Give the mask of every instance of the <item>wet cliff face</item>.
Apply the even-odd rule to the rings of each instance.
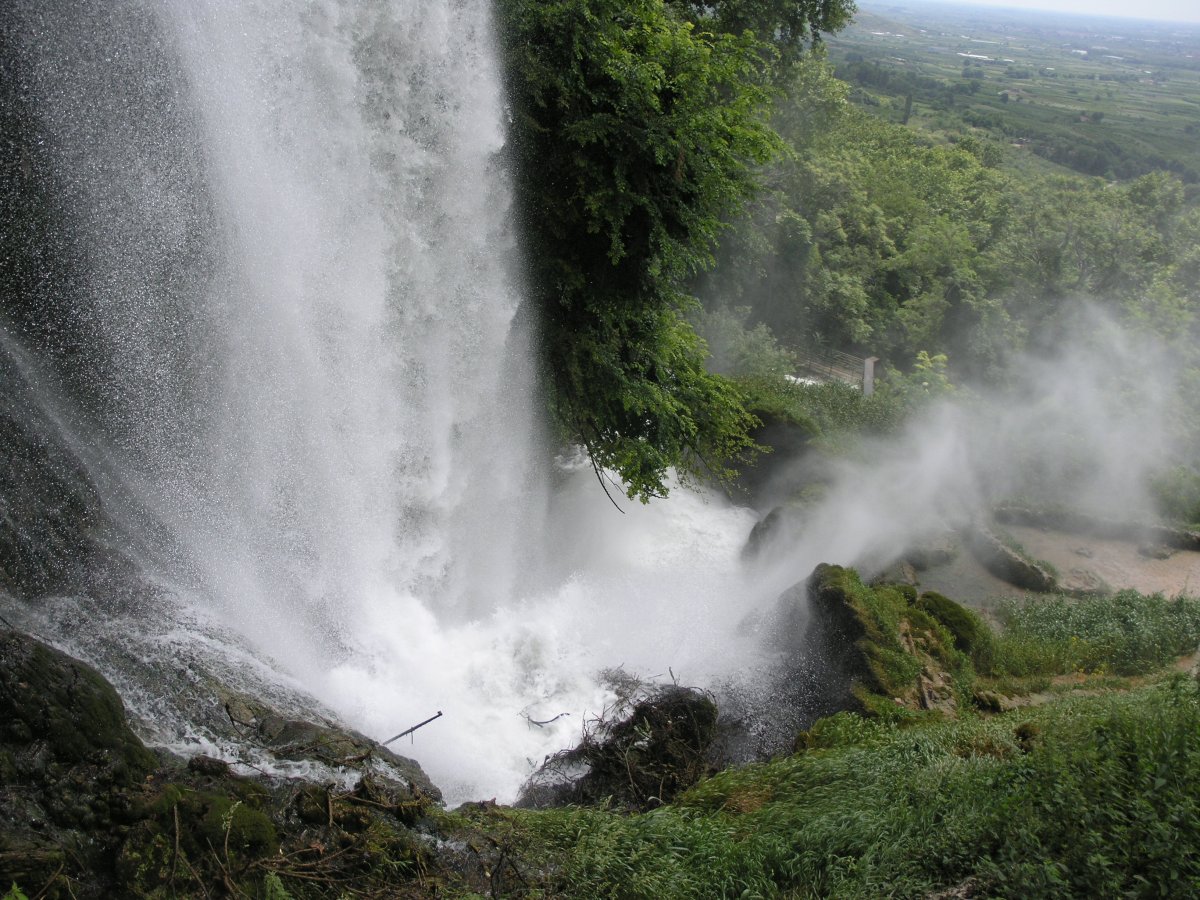
[[[38,411],[28,384],[11,357],[0,350],[0,455],[7,463],[0,467],[0,588],[20,598],[33,599],[55,592],[68,592],[86,585],[92,566],[102,555],[98,540],[105,530],[105,521],[98,495],[81,462],[61,439],[53,422]]]
[[[36,345],[55,350],[63,362],[77,354],[82,337],[67,316],[60,316],[56,298],[72,294],[70,256],[66,234],[52,203],[50,149],[34,112],[32,61],[25,50],[21,17],[16,5],[7,7],[0,22],[0,238],[0,320],[6,339],[0,346],[0,454],[8,463],[0,469],[0,587],[16,596],[31,597],[67,587],[83,577],[80,541],[98,511],[97,498],[77,459],[53,436],[52,424],[39,416],[33,392],[11,353],[20,334]]]
[[[172,347],[144,350],[110,339],[114,329],[137,317],[136,305],[149,293],[178,311],[181,332],[187,329],[189,302],[203,250],[199,236],[209,215],[201,182],[195,127],[181,99],[188,87],[171,65],[152,13],[136,4],[12,0],[0,14],[0,247],[0,455],[7,461],[0,474],[0,589],[25,599],[89,589],[96,577],[116,589],[112,568],[127,570],[110,547],[119,546],[104,511],[106,471],[117,467],[95,450],[129,451],[143,439],[131,411],[142,400],[131,387],[150,367],[171,369]],[[165,389],[158,398],[186,430],[192,424],[178,399]]]
[[[136,386],[154,366],[165,376],[180,356],[176,347],[138,347],[136,324],[145,318],[147,299],[176,315],[181,338],[189,327],[205,251],[203,234],[213,218],[203,180],[198,124],[187,100],[189,87],[151,9],[141,4],[12,0],[0,15],[0,222],[5,253],[0,261],[0,325],[47,369],[45,373],[94,425],[117,439],[137,440],[130,412],[139,399]],[[174,407],[169,377],[158,377],[159,402]]]

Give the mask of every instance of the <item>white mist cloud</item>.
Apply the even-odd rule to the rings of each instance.
[[[972,521],[1001,500],[1020,500],[1036,506],[1060,505],[1129,520],[1152,517],[1147,478],[1170,454],[1169,410],[1177,387],[1168,351],[1151,339],[1129,334],[1094,309],[1084,316],[1074,337],[1047,355],[1024,357],[1013,366],[1011,381],[938,401],[914,419],[900,435],[873,443],[853,460],[833,463],[831,482],[823,500],[803,513],[775,543],[764,576],[784,587],[805,577],[818,562],[881,567],[918,541]]]

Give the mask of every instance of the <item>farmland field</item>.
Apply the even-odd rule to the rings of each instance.
[[[1058,168],[1115,179],[1131,178],[1155,170],[1172,170],[1189,183],[1200,181],[1200,25],[924,3],[861,3],[854,23],[826,43],[838,75],[855,86],[853,98],[885,118],[943,136],[970,134],[993,139],[1010,150],[1004,156],[1012,165]]]

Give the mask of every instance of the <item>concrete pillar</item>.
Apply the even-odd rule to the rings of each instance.
[[[869,396],[873,394],[875,385],[875,372],[874,374],[875,365],[880,359],[876,357],[868,357],[864,361],[862,388],[863,396]]]

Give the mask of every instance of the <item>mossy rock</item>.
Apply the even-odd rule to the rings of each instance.
[[[157,761],[128,727],[122,702],[112,687],[93,668],[25,635],[0,631],[0,796],[0,883],[18,882],[44,889],[47,897],[70,896],[68,877],[76,878],[85,871],[94,874],[93,880],[104,884],[112,867],[121,831],[135,816],[131,798]]]
[[[193,809],[202,808],[203,812],[197,823],[197,836],[211,846],[227,849],[231,856],[235,854],[248,859],[260,858],[273,852],[278,846],[278,839],[275,827],[268,815],[238,799],[220,795],[197,796]]]
[[[752,506],[763,510],[780,497],[792,496],[811,482],[812,476],[799,462],[807,456],[812,439],[821,432],[812,418],[775,390],[775,386],[757,379],[739,381],[747,393],[747,409],[759,419],[759,425],[750,434],[756,444],[770,451],[755,457],[751,464],[742,465],[738,474],[737,484]]]
[[[18,759],[31,742],[44,742],[55,762],[68,766],[88,762],[102,762],[124,783],[135,782],[155,765],[155,759],[128,726],[124,707],[115,690],[95,669],[25,635],[6,630],[0,633],[0,743],[14,747]]]
[[[803,595],[795,587],[780,599],[794,608],[796,617],[806,622],[798,653],[804,664],[797,669],[807,683],[802,686],[808,695],[819,698],[811,710],[819,717],[847,710],[894,720],[905,720],[926,715],[956,714],[960,695],[966,696],[974,674],[965,654],[956,647],[953,634],[934,616],[921,607],[914,589],[907,585],[864,585],[854,570],[824,564],[817,567],[803,587]]]
[[[921,594],[917,601],[917,607],[931,615],[945,627],[953,637],[955,647],[977,662],[981,662],[992,651],[993,639],[991,629],[977,614],[940,593],[929,591]]]
[[[149,895],[168,884],[175,873],[184,871],[189,864],[185,852],[180,848],[177,856],[174,841],[154,822],[141,822],[130,831],[116,858],[115,865],[116,880],[126,891],[139,895]]]
[[[864,585],[854,570],[822,564],[816,568],[808,580],[807,593],[815,623],[824,623],[822,639],[841,645],[834,650],[846,661],[842,669],[858,678],[871,691],[889,696],[896,696],[908,690],[911,679],[921,667],[907,655],[900,638],[900,625],[908,609],[911,593],[896,585],[885,585],[873,588]]]
[[[38,887],[48,884],[68,862],[67,850],[51,838],[35,834],[20,834],[0,829],[0,888],[5,889],[13,883]]]
[[[252,729],[254,741],[278,759],[300,762],[309,761],[340,770],[357,773],[361,777],[370,779],[391,794],[401,795],[404,801],[439,802],[442,794],[415,760],[400,755],[366,736],[333,721],[312,721],[287,717],[258,701],[227,690],[218,690],[218,696],[228,715],[244,729]]]
[[[978,561],[995,576],[1019,588],[1030,591],[1046,593],[1056,592],[1059,588],[1057,574],[1048,563],[1033,558],[1011,540],[983,527],[977,527],[969,530],[969,546]]]
[[[166,754],[160,758],[149,752],[128,728],[119,696],[92,668],[26,636],[0,632],[0,882],[6,887],[14,881],[50,900],[61,898],[240,896],[305,896],[306,881],[288,882],[289,871],[328,877],[356,895],[406,896],[412,881],[434,864],[412,827],[429,828],[428,809],[434,800],[398,775],[391,756],[360,735],[289,720],[269,720],[264,731],[298,753],[311,750],[311,758],[360,751],[370,759],[351,792],[284,779],[242,777],[214,759],[190,764]]]

